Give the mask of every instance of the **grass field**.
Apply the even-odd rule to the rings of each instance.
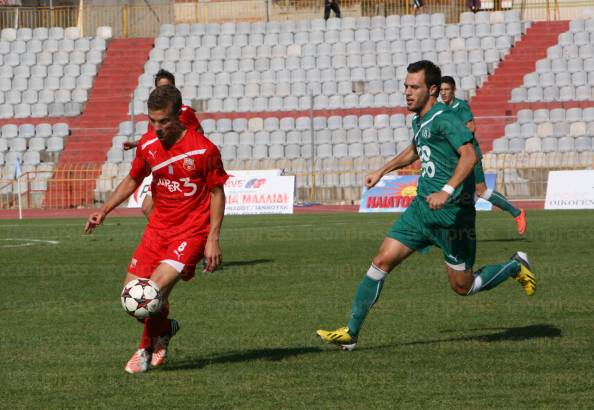
[[[514,221],[505,213],[481,213],[478,218],[479,236],[477,265],[503,261],[518,249],[527,251],[540,277],[535,297],[525,298],[517,282],[509,280],[495,290],[464,299],[450,291],[439,250],[433,249],[428,256],[414,255],[389,276],[380,300],[369,316],[355,352],[346,353],[320,343],[315,335],[316,328],[346,325],[352,294],[395,215],[308,215],[226,218],[223,231],[224,269],[178,285],[172,296],[172,316],[179,320],[183,329],[172,341],[170,362],[158,370],[135,376],[124,373],[123,366],[136,347],[142,327],[123,312],[119,300],[124,272],[144,226],[143,218],[111,219],[92,236],[84,236],[82,220],[0,221],[0,276],[4,296],[0,300],[0,408],[270,408],[426,408],[594,408],[594,312],[593,277],[594,212],[531,212],[527,238],[516,238]],[[30,239],[60,241],[51,244]]]

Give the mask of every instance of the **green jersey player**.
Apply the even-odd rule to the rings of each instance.
[[[482,155],[477,141],[473,138],[473,143],[478,157],[478,161],[474,168],[474,175],[476,186],[476,195],[492,203],[492,204],[509,213],[514,217],[519,235],[524,235],[527,225],[525,210],[521,208],[516,208],[499,192],[487,188],[481,161]],[[460,119],[474,135],[475,131],[475,124],[473,115],[468,105],[465,101],[455,97],[456,86],[455,81],[451,76],[443,76],[441,84],[440,93],[443,102],[451,108],[457,114]]]
[[[441,70],[430,61],[419,61],[408,66],[405,87],[407,108],[417,114],[413,120],[413,140],[410,146],[404,150],[380,169],[365,176],[366,187],[373,187],[385,174],[404,167],[419,159],[421,163],[421,174],[418,182],[417,195],[409,207],[389,230],[371,265],[355,293],[348,326],[333,330],[318,330],[317,333],[323,341],[337,345],[346,350],[351,350],[355,348],[361,327],[369,311],[379,298],[386,275],[415,251],[423,251],[432,245],[441,248],[450,285],[457,294],[466,296],[494,288],[511,276],[519,281],[527,295],[532,295],[536,288],[535,276],[531,271],[526,253],[518,252],[502,263],[484,266],[477,271],[473,271],[476,250],[475,241],[475,220],[474,197],[475,185],[473,169],[477,161],[477,156],[472,144],[473,135],[448,106],[437,102],[441,81]]]

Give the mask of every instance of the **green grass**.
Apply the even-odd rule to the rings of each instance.
[[[223,233],[224,269],[176,286],[172,298],[172,312],[183,328],[173,340],[169,364],[157,370],[134,376],[124,373],[123,367],[136,345],[142,328],[123,312],[118,298],[127,264],[145,224],[141,218],[111,219],[92,236],[82,235],[82,220],[0,221],[0,275],[3,296],[0,301],[0,408],[241,408],[427,408],[594,408],[594,314],[592,250],[594,239],[594,212],[530,212],[527,239],[516,238],[514,221],[505,213],[481,213],[478,218],[479,235],[477,265],[503,261],[519,248],[528,252],[539,275],[538,291],[532,299],[524,296],[517,282],[509,280],[496,289],[465,299],[450,290],[439,249],[426,256],[414,255],[389,276],[380,301],[373,309],[361,335],[358,350],[349,354],[321,344],[313,332],[318,328],[345,325],[353,293],[395,215],[309,215],[225,218]],[[58,245],[38,243],[24,247],[5,247],[24,243],[18,238],[58,240]]]

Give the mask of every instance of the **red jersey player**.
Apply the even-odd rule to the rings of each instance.
[[[182,104],[182,106],[179,117],[180,123],[187,129],[195,129],[202,133],[204,133],[200,123],[196,117],[194,109],[186,105]],[[173,74],[161,68],[155,76],[155,87],[168,85],[175,86],[175,78]],[[142,211],[147,218],[147,220],[153,208],[153,202],[150,190],[145,197],[142,204]],[[122,149],[127,150],[132,149],[137,147],[139,141],[135,141],[131,142],[125,142]],[[149,121],[148,131],[152,130],[152,125]]]
[[[118,186],[110,198],[100,210],[90,215],[85,227],[85,232],[90,233],[103,222],[106,216],[133,193],[149,173],[153,175],[152,187],[154,208],[139,245],[132,257],[125,280],[125,284],[136,278],[150,278],[160,287],[163,297],[163,309],[157,314],[144,320],[144,330],[139,347],[127,364],[125,370],[130,373],[138,373],[146,371],[149,365],[158,366],[164,362],[169,341],[179,328],[178,323],[173,319],[168,319],[169,307],[167,301],[169,293],[179,279],[188,280],[193,277],[197,263],[203,256],[205,260],[205,271],[212,271],[221,263],[222,257],[219,242],[219,234],[224,214],[225,200],[223,186],[228,177],[224,170],[218,148],[196,130],[184,128],[178,119],[181,106],[181,93],[174,86],[163,86],[155,88],[149,97],[148,104],[149,120],[154,127],[141,138],[130,173]]]

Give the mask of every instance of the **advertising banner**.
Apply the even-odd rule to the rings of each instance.
[[[417,194],[418,175],[409,175],[407,176],[386,176],[381,179],[376,186],[368,190],[364,189],[360,204],[359,213],[389,212],[404,212]],[[487,187],[491,189],[495,189],[496,173],[486,173],[485,178]],[[491,202],[480,199],[475,204],[476,210],[491,210]]]
[[[545,203],[545,209],[594,209],[594,170],[579,170],[575,171],[549,171]]]
[[[229,187],[234,186],[244,186],[248,180],[255,178],[266,178],[280,176],[283,170],[279,169],[270,169],[268,170],[229,170],[227,172],[230,177],[225,187],[226,194]],[[129,199],[128,204],[128,208],[140,208],[148,192],[150,192],[150,187],[152,180],[152,175],[149,175],[144,179],[142,183]]]
[[[292,214],[293,210],[295,183],[295,176],[277,176],[265,177],[258,175],[257,177],[249,178],[229,178],[225,185],[226,202],[225,215],[278,214]]]

